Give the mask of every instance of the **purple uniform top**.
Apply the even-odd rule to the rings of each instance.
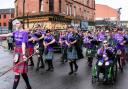
[[[13,32],[13,34],[15,42],[16,47],[23,45],[22,44],[22,43],[26,43],[27,45],[28,41],[28,32],[23,30],[15,30],[17,31]]]
[[[88,37],[89,36],[84,36],[83,39],[84,44],[89,43],[90,43],[90,41]]]
[[[73,35],[73,33],[68,33],[67,36],[67,40],[68,42],[72,42],[76,40],[76,39]]]
[[[60,38],[59,38],[62,43],[62,46],[66,46],[65,39],[66,41],[66,36],[60,36]]]
[[[97,38],[99,42],[100,41],[104,41],[105,39],[105,35],[102,31],[102,33],[99,33]]]
[[[29,41],[28,44],[28,48],[33,48],[34,46],[34,45],[33,41]],[[28,37],[30,39],[33,37],[35,37],[34,34],[29,34]]]
[[[48,35],[50,36],[45,36],[44,38],[44,42],[47,43],[51,42],[54,38],[52,35]],[[47,48],[49,51],[53,51],[53,45],[52,44],[47,47]]]
[[[100,60],[102,63],[104,60],[103,55],[106,55],[108,59],[108,61],[112,61],[112,59],[108,58],[106,51],[107,50],[109,50],[112,54],[114,51],[115,50],[111,47],[107,48],[108,49],[104,48],[105,49],[102,48],[98,49],[97,53],[98,55],[102,55],[102,58],[97,60]]]
[[[119,43],[123,42],[124,38],[125,37],[121,34],[118,33],[114,35],[114,40],[117,40],[115,41]]]

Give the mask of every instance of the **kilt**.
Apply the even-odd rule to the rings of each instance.
[[[34,53],[34,49],[32,48],[28,48],[28,56],[30,56]]]
[[[47,60],[53,60],[54,54],[54,52],[53,51],[49,51],[46,55],[44,52],[44,59]]]
[[[62,55],[63,59],[67,59],[67,47],[62,47],[61,50]]]
[[[18,65],[14,68],[13,69],[14,72],[19,73],[27,73],[28,71],[28,63],[26,62],[22,62],[22,63]],[[19,61],[23,61],[23,59],[22,48],[21,47],[17,47],[14,49],[15,53],[19,53],[19,57],[20,55],[19,60]],[[15,67],[15,65],[18,63],[13,63]]]
[[[70,60],[74,60],[78,59],[77,51],[76,50],[75,46],[72,46],[72,51],[69,47],[67,50],[67,59]]]

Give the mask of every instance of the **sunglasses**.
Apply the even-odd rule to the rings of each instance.
[[[107,42],[106,42],[102,44],[107,44]]]

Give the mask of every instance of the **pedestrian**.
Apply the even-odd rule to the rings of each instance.
[[[28,38],[28,55],[31,56],[34,52],[34,47],[35,41],[33,39],[33,35],[32,31],[29,31]],[[30,64],[27,66],[34,66],[33,57],[28,58],[30,59]]]
[[[46,61],[48,65],[48,69],[45,71],[53,71],[54,70],[53,63],[53,58],[54,54],[53,50],[54,52],[53,47],[54,42],[55,44],[55,39],[51,33],[51,32],[52,31],[48,30],[47,29],[46,34],[44,37],[44,43],[43,41],[44,47],[44,55],[45,61]]]
[[[39,46],[38,51],[39,49],[38,58],[36,71],[39,71],[40,68],[44,68],[45,67],[44,64],[43,57],[44,47],[43,43],[44,37],[44,33],[40,25],[38,23],[35,29],[37,31],[35,32],[36,40],[35,40]],[[41,62],[41,67],[40,65]]]
[[[65,42],[66,38],[66,34],[67,33],[63,32],[60,34],[59,41],[61,47],[62,59],[61,61],[62,63],[67,62],[67,46]]]
[[[66,45],[68,46],[67,51],[67,58],[69,61],[70,68],[71,72],[70,70],[69,75],[74,74],[72,73],[77,72],[78,68],[78,66],[76,62],[76,60],[78,60],[77,50],[76,49],[75,44],[77,41],[77,37],[76,39],[73,33],[73,29],[74,30],[72,26],[70,27],[68,27],[68,29],[69,33],[67,34]],[[73,64],[75,66],[75,70],[73,70]]]
[[[84,48],[85,46],[87,50],[86,51],[86,55],[88,62],[88,66],[91,67],[92,67],[93,58],[95,57],[95,50],[96,48],[94,43],[94,39],[90,31],[88,31],[86,35],[85,35],[83,39],[84,44]]]
[[[14,66],[21,61],[23,61],[22,63],[16,66],[13,70],[15,74],[14,82],[13,87],[12,89],[16,89],[19,83],[20,78],[20,74],[22,76],[25,82],[27,87],[26,89],[32,89],[30,83],[29,85],[29,80],[27,74],[28,70],[27,57],[27,45],[26,45],[28,42],[28,32],[25,31],[22,27],[23,23],[21,21],[15,20],[13,21],[13,25],[15,25],[16,29],[14,32],[7,34],[0,35],[0,37],[3,37],[14,36],[15,43],[15,47],[14,52],[15,50]]]
[[[12,51],[13,49],[13,38],[12,37],[8,37],[7,39],[8,45],[8,50]]]

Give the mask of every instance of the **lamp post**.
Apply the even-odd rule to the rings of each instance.
[[[120,19],[121,13],[121,9],[123,8],[118,8],[117,13],[118,11],[118,17],[117,24],[120,28],[121,24]]]

